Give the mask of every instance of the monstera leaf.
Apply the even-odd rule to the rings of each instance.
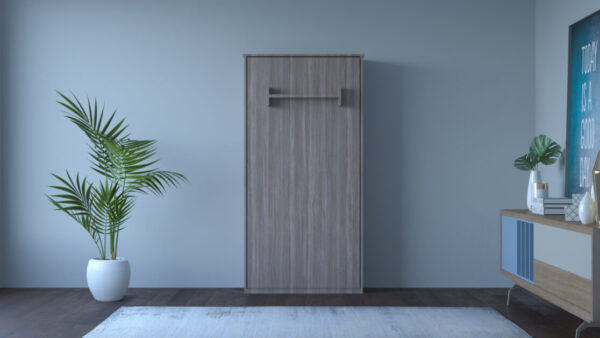
[[[534,169],[536,165],[536,163],[533,158],[528,154],[526,154],[514,160],[514,167],[520,170],[528,171]]]
[[[530,154],[534,154],[538,161],[546,165],[554,164],[559,157],[562,152],[561,146],[547,136],[542,134],[534,138],[530,146]]]
[[[532,141],[529,148],[529,153],[521,156],[514,161],[514,167],[518,169],[527,171],[536,169],[539,163],[547,165],[554,164],[560,156],[562,152],[561,146],[545,135],[542,134],[535,137]]]

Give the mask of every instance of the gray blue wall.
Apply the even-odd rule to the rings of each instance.
[[[82,134],[64,119],[56,102],[55,89],[96,97],[128,118],[134,137],[158,138],[163,167],[184,172],[192,183],[159,198],[142,197],[121,239],[120,254],[132,260],[132,287],[243,287],[244,263],[243,53],[364,53],[364,278],[366,287],[452,287],[507,286],[509,281],[499,274],[499,209],[523,207],[527,175],[512,168],[512,160],[525,150],[534,132],[534,2],[521,0],[337,1],[102,1],[10,1],[7,104],[2,131],[5,148],[1,163],[6,175],[3,207],[5,282],[7,286],[84,286],[86,261],[97,253],[86,233],[64,215],[52,210],[44,195],[52,181],[49,173],[77,169],[89,174],[86,142]]]
[[[535,41],[536,55],[536,113],[535,117],[536,125],[536,134],[544,133],[551,137],[564,146],[566,142],[567,94],[569,26],[574,23],[600,9],[600,3],[596,0],[572,0],[568,1],[556,0],[537,0],[535,9],[536,25]],[[565,179],[564,159],[560,165],[542,168],[542,177],[557,194],[564,193]]]

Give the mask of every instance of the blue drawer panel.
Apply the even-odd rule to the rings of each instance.
[[[502,216],[502,269],[506,271],[515,275],[517,274],[517,219],[512,217]]]

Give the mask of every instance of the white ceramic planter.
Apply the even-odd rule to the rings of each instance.
[[[128,288],[130,277],[130,266],[128,260],[124,258],[119,257],[115,260],[90,259],[87,268],[87,284],[94,298],[98,301],[104,302],[117,301],[123,298]]]

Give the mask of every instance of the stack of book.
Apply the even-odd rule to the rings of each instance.
[[[531,211],[534,213],[542,215],[565,215],[565,206],[570,206],[572,203],[572,198],[566,197],[562,197],[560,198],[534,198],[533,201]]]

